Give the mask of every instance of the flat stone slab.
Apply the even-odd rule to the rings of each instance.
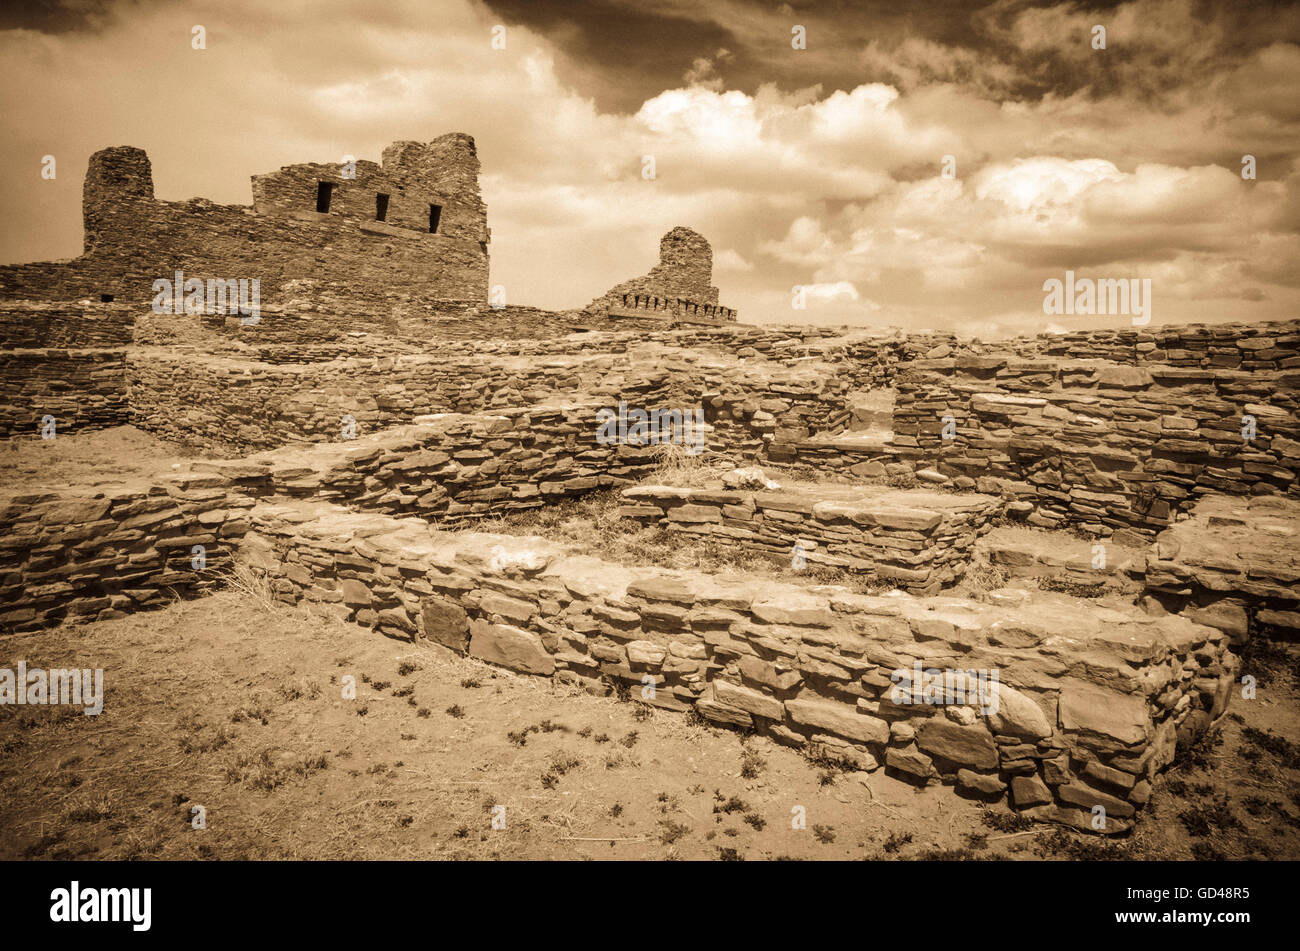
[[[736,504],[751,501],[756,507],[795,511],[805,510],[817,517],[844,518],[869,524],[895,525],[900,528],[913,528],[911,521],[952,513],[963,513],[993,510],[1001,504],[1001,500],[991,495],[934,491],[923,489],[901,489],[885,486],[828,484],[815,485],[793,484],[774,490],[750,492],[723,489],[721,485],[704,487],[680,487],[661,485],[643,485],[624,490],[623,497],[637,501],[650,501],[662,504],[688,504],[695,500]]]
[[[1276,495],[1249,497],[1208,496],[1192,506],[1191,517],[1175,523],[1158,536],[1154,556],[1148,565],[1148,586],[1168,588],[1188,584],[1219,593],[1254,600],[1267,598],[1300,603],[1300,500]]]

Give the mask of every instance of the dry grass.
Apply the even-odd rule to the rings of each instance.
[[[1008,575],[999,567],[979,558],[974,558],[958,584],[950,593],[976,597],[980,594],[1006,586],[1009,580]]]
[[[656,466],[649,477],[644,481],[648,484],[661,484],[682,487],[702,487],[718,482],[723,471],[730,470],[731,466],[711,461],[706,453],[692,453],[687,445],[672,443],[660,443],[654,447],[653,454]]]
[[[235,560],[222,576],[225,585],[242,595],[247,602],[268,613],[276,611],[280,606],[271,585],[270,579],[265,572],[240,560]]]

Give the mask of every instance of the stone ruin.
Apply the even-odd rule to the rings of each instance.
[[[343,181],[336,166],[295,166],[255,180],[252,209],[155,201],[143,152],[119,148],[96,154],[87,181],[87,254],[73,263],[4,268],[0,361],[5,435],[34,440],[51,418],[59,436],[126,424],[192,448],[206,458],[144,477],[86,484],[55,477],[6,487],[0,502],[0,631],[36,632],[70,618],[107,619],[212,591],[236,559],[269,575],[279,600],[401,639],[422,640],[524,673],[605,690],[654,684],[646,703],[753,731],[806,751],[1011,807],[1033,817],[1110,835],[1128,830],[1158,774],[1226,712],[1245,644],[1300,634],[1300,567],[1296,557],[1300,322],[1079,332],[982,343],[950,335],[737,325],[717,308],[707,241],[684,228],[665,236],[659,266],[592,303],[577,334],[564,316],[528,308],[500,316],[479,307],[486,290],[487,232],[471,138],[451,134],[426,145],[399,143]],[[476,522],[606,491],[620,519],[739,548],[791,568],[782,582],[611,560],[549,539],[477,532]],[[231,269],[251,261],[235,234],[248,237],[286,291],[256,325],[215,328],[202,317],[153,315],[147,308],[149,268]],[[660,484],[662,446],[596,439],[598,413],[619,406],[699,408],[707,436],[701,462],[723,476],[703,484]],[[467,308],[430,319],[393,319],[379,276],[417,301],[457,300]],[[724,319],[591,322],[631,297],[631,312],[697,305]],[[332,294],[301,294],[294,282],[315,279],[321,241],[339,252],[326,271]],[[375,194],[388,194],[387,221],[373,222]],[[330,183],[328,212],[311,208],[321,183]],[[998,573],[1000,584],[961,586],[979,573]],[[776,481],[733,471],[765,465]],[[876,585],[869,595],[845,580],[861,577]]]
[[[664,235],[660,243],[659,263],[645,275],[619,284],[591,302],[584,310],[590,314],[627,318],[656,317],[693,323],[718,323],[736,320],[736,311],[718,305],[719,289],[712,285],[712,250],[704,236],[688,228],[677,226]]]
[[[144,150],[131,147],[107,148],[91,156],[83,191],[84,254],[73,261],[0,267],[0,295],[7,299],[113,301],[146,308],[154,297],[153,282],[178,272],[202,280],[258,279],[264,303],[274,305],[301,297],[307,279],[311,298],[373,307],[402,302],[435,309],[487,304],[490,233],[478,184],[479,163],[473,138],[454,132],[427,143],[397,142],[385,148],[381,162],[295,165],[252,178],[252,206],[224,206],[199,198],[180,203],[155,200],[151,164]]]

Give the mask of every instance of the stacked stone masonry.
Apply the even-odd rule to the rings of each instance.
[[[175,598],[199,596],[223,584],[231,563],[231,547],[248,528],[247,513],[255,501],[229,492],[227,484],[209,479],[185,477],[150,486],[120,485],[106,491],[90,490],[6,492],[0,500],[0,632],[8,634],[44,629],[67,619],[104,620],[167,604]]]
[[[121,305],[88,302],[83,304],[11,302],[0,305],[0,436],[52,434],[91,430],[124,424],[129,420],[129,397],[127,381],[127,350],[132,340],[132,310]],[[52,420],[53,431],[44,425]]]
[[[626,308],[660,310],[678,315],[735,320],[735,311],[726,308],[718,309],[718,288],[712,285],[712,250],[707,240],[697,232],[685,227],[676,227],[664,235],[660,243],[659,262],[645,275],[619,284],[591,302],[585,309],[594,314],[617,312]]]
[[[1250,637],[1264,633],[1293,640],[1300,638],[1300,552],[1295,544],[1300,530],[1300,501],[1273,495],[1245,498],[1214,496],[1198,501],[1189,515],[1160,534],[1145,567],[1145,590],[1164,608],[1229,632],[1234,644],[1242,644]]]
[[[908,492],[879,487],[783,487],[762,491],[686,488],[650,485],[625,489],[622,494],[627,503],[618,511],[624,516],[684,533],[704,535],[772,555],[787,564],[800,557],[808,564],[867,573],[911,592],[933,594],[957,582],[966,573],[976,540],[999,514],[999,500],[990,496]]]
[[[225,206],[201,198],[183,202],[155,200],[150,160],[140,148],[114,146],[90,157],[83,193],[84,255],[68,263],[50,262],[0,267],[0,297],[46,300],[109,299],[147,308],[155,298],[154,281],[174,279],[175,272],[200,280],[259,280],[262,302],[277,304],[294,298],[295,282],[305,274],[373,307],[378,296],[417,303],[456,300],[484,303],[487,299],[489,234],[478,184],[479,163],[472,137],[455,132],[427,143],[397,142],[384,149],[382,165],[359,160],[353,169],[343,164],[290,166],[253,179],[253,206]],[[322,190],[329,192],[328,210],[317,211]],[[388,197],[382,213],[377,204],[380,194]]]
[[[355,621],[395,638],[425,639],[513,670],[596,687],[601,681],[655,686],[647,701],[675,712],[693,707],[712,721],[760,731],[776,740],[871,769],[881,767],[919,784],[942,780],[985,800],[1004,798],[1033,816],[1110,834],[1126,831],[1150,793],[1152,778],[1224,710],[1236,667],[1223,632],[1176,617],[1151,618],[1132,608],[1104,607],[1066,597],[1006,589],[989,592],[986,603],[954,598],[868,597],[830,586],[812,589],[743,578],[630,567],[600,561],[538,538],[432,531],[420,520],[350,513],[322,503],[263,502],[253,509],[241,557],[270,574],[278,598],[324,616]],[[935,702],[935,684],[917,672],[948,671],[949,694]],[[997,670],[996,694],[987,686],[980,704],[974,682]]]
[[[218,476],[250,496],[316,498],[357,506],[365,510],[449,522],[493,516],[535,508],[599,490],[628,486],[649,474],[656,464],[652,448],[594,442],[594,407],[533,407],[501,415],[456,415],[436,416],[360,438],[298,450],[281,449],[233,460],[193,463],[193,472]]]

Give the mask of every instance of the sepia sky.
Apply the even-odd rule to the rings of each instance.
[[[108,145],[136,145],[149,152],[158,198],[250,203],[249,176],[299,162],[374,159],[390,141],[465,131],[477,138],[492,237],[492,283],[505,285],[508,302],[553,308],[580,307],[615,283],[649,270],[662,233],[680,223],[704,233],[715,249],[715,282],[744,320],[951,329],[986,336],[1070,327],[1130,326],[1128,318],[1043,316],[1043,281],[1073,269],[1079,277],[1151,279],[1153,323],[1300,317],[1300,5],[1141,0],[1126,3],[816,2],[595,0],[563,4],[529,0],[255,0],[114,2],[40,0],[0,14],[0,163],[0,262],[70,258],[81,252],[81,185],[89,154]],[[807,286],[807,311],[791,309],[793,285]],[[191,27],[206,27],[206,50],[191,49]],[[56,157],[57,179],[41,180],[41,159]],[[1242,179],[1242,156],[1255,156],[1257,180]],[[806,28],[807,49],[791,48],[793,26]],[[1093,26],[1106,26],[1106,50],[1092,48]],[[495,25],[505,26],[506,49],[491,48]],[[654,156],[656,179],[642,179],[644,155]],[[939,175],[944,155],[954,158],[956,178]]]

